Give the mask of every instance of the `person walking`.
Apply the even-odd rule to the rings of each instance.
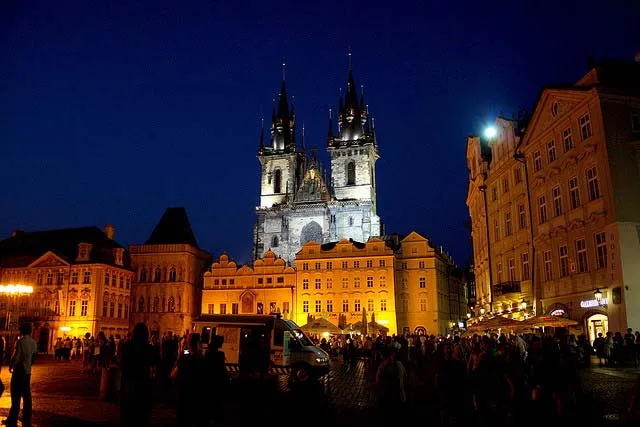
[[[11,400],[11,406],[8,417],[2,421],[3,425],[12,427],[17,426],[18,417],[20,410],[21,399],[23,403],[22,418],[22,426],[27,427],[31,427],[32,401],[30,385],[31,375],[31,369],[37,350],[36,342],[31,338],[32,326],[30,323],[22,323],[19,329],[20,333],[20,337],[15,345],[15,351],[8,369],[12,374],[10,386]]]

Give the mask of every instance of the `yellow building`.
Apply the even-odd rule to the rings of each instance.
[[[292,318],[294,306],[296,275],[295,270],[286,264],[282,258],[276,257],[273,251],[267,251],[263,259],[257,259],[252,267],[243,264],[239,266],[225,254],[221,255],[218,261],[213,262],[209,271],[204,274],[204,288],[202,292],[201,314],[265,314],[280,313],[285,318]]]
[[[211,260],[211,255],[198,247],[185,209],[180,207],[167,208],[148,240],[142,245],[130,245],[131,263],[134,270],[133,304],[130,322],[131,327],[138,322],[145,322],[153,335],[164,335],[167,331],[180,336],[190,330],[193,318],[199,314],[201,292],[204,273]]]
[[[0,242],[0,284],[31,286],[34,292],[27,294],[10,296],[6,294],[0,297],[0,323],[5,332],[14,333],[21,321],[31,321],[34,326],[34,336],[40,351],[51,351],[54,340],[59,337],[83,336],[87,332],[95,336],[100,330],[108,335],[125,334],[128,329],[132,275],[128,252],[114,240],[114,226],[106,225],[104,232],[96,227],[69,228],[35,232],[14,231],[10,237]]]
[[[467,308],[464,281],[461,270],[457,268],[450,257],[440,248],[433,247],[429,240],[418,233],[412,232],[400,240],[396,250],[395,291],[397,306],[397,328],[400,333],[412,333],[443,334],[455,327],[466,318]]]
[[[640,78],[640,63],[603,60],[574,85],[543,88],[532,116],[518,143],[506,121],[498,119],[495,139],[485,146],[479,138],[470,138],[467,150],[470,180],[467,202],[472,220],[478,306],[486,310],[493,294],[493,310],[503,310],[502,299],[515,303],[520,296],[532,302],[537,314],[550,314],[568,317],[579,322],[576,332],[585,332],[592,342],[598,332],[624,332],[627,327],[640,328],[640,295],[637,291],[640,280],[640,243],[637,237],[640,226],[640,164],[638,147],[640,143],[640,92],[636,83]],[[496,288],[506,279],[509,283],[513,277],[521,283],[520,294],[505,295],[504,287]],[[507,238],[506,212],[512,212],[512,234]],[[522,217],[530,234],[518,228]],[[504,186],[504,178],[510,179],[508,192]],[[516,184],[517,174],[524,174]],[[521,215],[522,204],[527,212]],[[523,283],[529,277],[530,285]]]
[[[343,323],[352,324],[361,321],[365,309],[369,323],[373,315],[376,322],[389,329],[388,334],[397,334],[396,317],[396,307],[394,289],[394,269],[395,259],[394,252],[380,238],[371,238],[367,243],[344,240],[335,243],[321,244],[311,241],[304,244],[296,256],[297,275],[296,298],[296,310],[294,321],[301,325],[306,324],[309,315],[327,319],[337,326],[346,326],[340,324],[340,314],[344,319]]]

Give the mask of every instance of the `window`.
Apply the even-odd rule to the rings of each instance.
[[[110,275],[109,272],[106,272],[104,278],[104,286],[109,286],[110,279]]]
[[[327,262],[326,264],[326,268],[327,270],[331,270],[332,268],[332,262]]]
[[[580,206],[580,197],[579,190],[578,181],[577,177],[573,177],[569,179],[569,185],[570,203],[571,209],[575,209]]]
[[[348,278],[342,278],[342,287],[343,289],[347,289],[348,287]]]
[[[346,261],[342,261],[342,267],[343,269],[347,269],[348,267],[348,262]]]
[[[356,175],[355,162],[352,161],[347,164],[347,185],[355,185],[356,181]]]
[[[419,261],[419,267],[420,269],[424,269],[425,267],[425,262],[423,261]]]
[[[127,276],[125,284],[125,289],[130,289],[131,278]]]
[[[308,313],[309,311],[309,301],[303,301],[303,312]]]
[[[421,313],[427,311],[427,302],[426,298],[420,298],[419,303]]]
[[[87,300],[83,300],[82,302],[81,300],[81,316],[87,316],[88,314],[88,302]]]
[[[367,260],[366,263],[367,268],[372,268],[373,266],[373,260]]]
[[[373,312],[374,310],[374,300],[372,299],[368,299],[367,302],[367,311],[369,312]]]
[[[567,245],[563,245],[558,248],[559,252],[560,270],[560,277],[564,277],[568,276],[569,272],[569,268],[568,251]]]
[[[169,272],[169,281],[171,282],[175,282],[177,277],[177,273],[175,268],[173,267],[172,266]]]
[[[386,264],[385,260],[379,260],[379,267],[385,267],[386,265]]]
[[[303,263],[303,270],[309,270],[309,266],[308,263]]]
[[[548,162],[549,164],[555,161],[556,159],[556,153],[555,142],[556,141],[552,140],[548,142],[547,143],[547,154]]]
[[[274,193],[278,194],[282,192],[282,173],[280,169],[276,169],[274,173]]]
[[[154,282],[160,282],[162,277],[161,269],[159,267],[157,268],[156,269],[154,275]],[[115,283],[114,284],[115,286]]]
[[[121,274],[119,277],[119,286],[121,289],[124,288],[124,276]]]
[[[123,318],[127,319],[129,314],[129,305],[130,304],[126,303],[124,305],[124,316]]]
[[[309,279],[305,279],[307,278],[303,279],[303,290],[308,290],[309,288]]]
[[[582,140],[585,140],[592,136],[592,130],[590,120],[590,114],[586,114],[580,118],[579,121],[579,125],[582,138]]]
[[[584,239],[579,239],[575,241],[576,246],[577,258],[578,262],[577,265],[579,273],[583,273],[588,271],[587,257],[586,242]]]
[[[567,128],[562,131],[562,136],[564,151],[567,152],[573,149],[574,147],[574,141],[573,143],[571,128]]]
[[[140,297],[138,301],[138,312],[144,312],[144,297]],[[106,316],[106,310],[103,306],[103,316]]]
[[[511,213],[512,212],[506,212],[505,215],[505,235],[507,236],[511,236],[513,232]]]
[[[260,277],[257,279],[257,283],[260,285],[262,285],[264,282],[264,278]],[[226,284],[226,280],[223,280],[223,284]],[[307,280],[306,278],[305,280]],[[217,283],[217,280],[216,281]]]
[[[237,303],[232,303],[232,314],[238,314],[239,312],[239,304]],[[288,302],[285,302],[282,306],[287,308],[285,312],[289,312],[288,307]]]
[[[546,202],[545,197],[544,195],[538,197],[538,207],[539,223],[542,224],[546,222],[547,220]]]
[[[75,300],[71,300],[69,303],[69,316],[73,317],[74,316],[75,316],[76,305],[76,301]]]
[[[332,278],[327,278],[326,281],[326,287],[327,289],[331,289],[332,287]]]
[[[544,273],[545,281],[550,281],[553,279],[552,268],[552,259],[551,252],[552,251],[548,250],[543,252]]]
[[[367,288],[373,288],[373,277],[371,276],[367,276]]]
[[[58,272],[57,275],[57,285],[62,285],[64,280],[64,273],[62,272]]]
[[[47,272],[46,279],[46,284],[48,285],[52,285],[53,283],[53,273],[51,272]]]
[[[382,299],[380,302],[380,311],[387,311],[387,301],[386,299]]]
[[[111,282],[111,286],[116,287],[117,281],[117,275],[114,273],[113,272],[111,279],[112,279]]]
[[[384,276],[380,276],[379,279],[379,287],[382,288],[386,287],[386,277]]]
[[[355,277],[354,280],[354,288],[360,288],[360,277]]]
[[[520,167],[517,167],[514,172],[514,176],[515,184],[518,184],[522,182],[522,171]]]
[[[356,312],[360,312],[361,310],[360,300],[359,299],[355,299],[354,302],[354,311]]]
[[[60,313],[60,304],[59,300],[55,300],[54,303],[54,313],[57,315],[61,314]]]
[[[321,308],[321,300],[315,300],[315,312],[318,313],[322,311]]]
[[[402,278],[401,287],[401,289],[407,289],[407,280],[406,278]]]
[[[408,263],[406,262],[402,262],[401,267],[406,270],[408,267]]]
[[[541,168],[543,167],[541,155],[539,151],[537,151],[533,153],[534,172],[537,172],[543,169]]]
[[[503,188],[503,192],[506,193],[509,191],[509,183],[508,178],[503,178],[502,182]]]
[[[123,303],[118,303],[117,310],[117,318],[122,318]]]
[[[494,222],[494,240],[497,241],[499,240],[500,236],[499,222],[498,219],[495,219]]]
[[[147,280],[147,274],[146,269],[142,268],[140,272],[140,282],[146,282]]]
[[[594,200],[600,197],[599,183],[597,173],[597,168],[593,167],[586,170],[586,175],[588,188],[589,200]]]
[[[597,268],[606,268],[607,264],[607,253],[606,240],[606,236],[604,232],[601,232],[594,235],[596,251]]]
[[[529,258],[529,254],[524,252],[521,256],[522,279],[523,280],[530,280],[530,273]]]
[[[353,217],[349,217],[348,220],[348,224],[349,226],[353,226],[354,224],[354,222]]]
[[[491,190],[492,197],[492,201],[496,201],[497,199],[497,189],[494,185]]]
[[[502,271],[503,273],[502,267],[502,263],[497,263],[497,281],[498,283],[502,283]]]
[[[426,277],[420,277],[419,280],[419,288],[423,288],[422,289],[426,288]]]
[[[348,301],[347,299],[343,299],[342,306],[342,311],[344,312],[348,312],[349,310],[349,306]]]
[[[331,313],[332,311],[333,313],[333,300],[327,300],[326,304],[327,312]]]
[[[320,270],[321,268],[321,264],[320,262],[316,262],[315,264],[315,268],[316,270]]]
[[[515,261],[513,258],[509,258],[511,259],[508,259],[508,280],[511,281],[515,281],[516,279],[515,266]]]
[[[319,278],[315,278],[315,289],[321,289],[321,279]]]
[[[168,312],[175,312],[175,298],[172,296],[170,296],[168,300],[167,309]]]
[[[153,307],[152,311],[154,312],[158,312],[159,311],[159,307],[160,301],[158,296],[156,296],[153,301]]]
[[[518,215],[519,229],[521,230],[526,229],[527,225],[526,213],[524,204],[520,204],[519,206],[518,204]]]
[[[271,247],[274,248],[278,247],[279,245],[278,237],[277,236],[273,236],[271,240]]]
[[[640,112],[632,112],[631,115],[631,128],[632,132],[637,133],[635,132],[640,132]]]
[[[356,268],[360,268],[360,262],[358,261],[354,261],[354,266],[352,267]]]
[[[560,186],[557,186],[552,189],[552,194],[554,210],[554,216],[559,216],[563,214],[562,202],[561,191]]]
[[[70,276],[70,283],[73,284],[78,284],[79,277],[79,273],[77,271],[73,271]]]
[[[409,303],[408,299],[402,299],[401,302],[401,308],[402,312],[403,312],[407,313],[409,310]],[[426,304],[426,299],[425,302]]]

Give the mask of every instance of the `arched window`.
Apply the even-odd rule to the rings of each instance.
[[[273,236],[272,238],[271,245],[272,248],[278,247],[279,241],[277,236]]]
[[[347,164],[347,185],[355,185],[356,183],[356,177],[355,162],[352,161]]]
[[[175,300],[173,296],[170,296],[168,300],[167,311],[170,312],[174,312],[175,310]]]
[[[138,312],[144,312],[144,297],[141,296],[138,301]]]
[[[281,193],[282,176],[280,168],[275,170],[274,179],[274,193]]]
[[[314,221],[307,224],[302,228],[301,235],[301,243],[303,244],[309,241],[314,241],[318,243],[322,243],[323,239],[322,238],[322,228],[319,224]]]
[[[159,308],[160,300],[158,296],[156,296],[153,301],[153,312],[158,312],[159,310]]]
[[[181,298],[182,297],[178,296],[177,303],[177,312],[181,312]]]
[[[140,271],[139,279],[141,283],[143,283],[147,281],[147,272],[145,268],[141,268]]]
[[[160,268],[161,267],[157,267],[155,271],[154,278],[154,282],[160,282],[162,278],[162,272]]]
[[[175,282],[177,276],[175,267],[171,267],[170,271],[169,272],[169,281],[171,282]]]

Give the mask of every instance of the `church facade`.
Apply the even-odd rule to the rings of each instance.
[[[336,129],[330,112],[329,127],[326,149],[330,160],[330,176],[326,174],[314,150],[306,149],[303,135],[299,147],[296,141],[296,124],[294,106],[290,107],[283,78],[277,106],[273,109],[269,143],[265,144],[264,128],[261,135],[258,156],[261,166],[260,204],[257,208],[257,219],[254,230],[254,259],[263,258],[266,252],[271,251],[292,265],[303,244],[312,240],[320,244],[347,239],[363,242],[382,234],[382,224],[377,212],[375,163],[379,157],[374,126],[362,93],[357,94],[352,71],[350,68],[345,96],[340,96]]]

